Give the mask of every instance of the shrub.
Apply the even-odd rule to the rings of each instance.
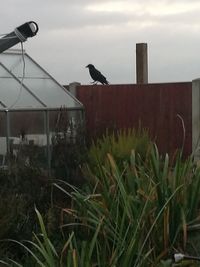
[[[43,180],[40,170],[25,166],[22,168],[20,168],[11,172],[1,170],[0,175],[0,239],[4,239],[9,238],[18,240],[27,239],[31,239],[33,230],[34,232],[37,228],[37,222],[35,217],[34,206],[36,204],[44,215],[48,209],[50,205],[50,191],[50,187],[47,180]],[[8,254],[12,254],[12,257],[21,257],[21,249],[17,250],[12,246],[8,246],[6,253]],[[1,257],[5,256],[5,244],[0,243],[0,255]]]
[[[112,155],[118,166],[123,166],[123,162],[129,162],[130,158],[131,151],[134,150],[136,155],[138,155],[144,160],[147,156],[148,152],[151,150],[152,144],[149,136],[147,131],[139,128],[138,130],[132,129],[128,129],[120,130],[115,133],[110,134],[106,133],[103,137],[98,139],[92,143],[88,153],[88,163],[90,166],[90,168],[100,165],[103,165],[107,159],[107,154],[109,153]]]
[[[108,138],[102,141],[102,145],[94,145],[90,152],[88,167],[84,166],[84,173],[89,178],[87,187],[80,189],[66,182],[58,181],[53,185],[71,199],[71,207],[68,202],[62,209],[61,224],[62,237],[59,243],[64,244],[61,250],[56,251],[54,236],[51,242],[41,216],[37,210],[42,235],[42,239],[35,235],[32,242],[27,242],[30,256],[27,260],[27,265],[37,257],[39,266],[53,266],[47,263],[47,259],[50,254],[55,265],[70,267],[89,267],[93,266],[104,267],[115,267],[124,266],[129,267],[168,266],[172,263],[171,256],[174,250],[187,251],[189,230],[199,227],[200,181],[200,168],[196,166],[191,157],[183,161],[180,152],[171,163],[167,154],[163,157],[159,155],[158,149],[146,139],[141,151],[146,151],[142,155],[138,151],[133,149],[131,141],[130,150],[123,143]],[[54,210],[49,210],[50,217],[54,214]],[[114,157],[109,153],[109,149],[114,153]],[[114,146],[109,148],[111,140]],[[116,144],[117,149],[112,149]]]
[[[163,159],[156,148],[151,150],[147,161],[137,161],[136,155],[133,150],[128,164],[124,164],[124,169],[119,168],[111,155],[108,154],[108,160],[106,164],[97,166],[99,171],[95,173],[88,167],[91,185],[87,188],[87,192],[75,189],[71,194],[73,201],[73,209],[65,209],[65,212],[74,216],[74,222],[78,222],[78,230],[74,232],[77,240],[80,236],[86,247],[94,244],[91,250],[92,255],[87,266],[92,266],[92,264],[99,266],[131,266],[161,266],[172,261],[167,261],[160,263],[160,260],[169,257],[174,248],[184,251],[187,247],[187,238],[188,230],[191,224],[198,223],[199,219],[200,189],[200,171],[193,162],[191,158],[183,162],[181,159],[181,154],[177,155],[175,162],[172,166],[169,161],[168,155]],[[71,245],[75,251],[75,256],[80,254],[80,247],[74,247]],[[76,240],[76,246],[81,243]],[[79,265],[80,256],[77,260]]]

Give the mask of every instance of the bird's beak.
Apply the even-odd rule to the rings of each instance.
[[[87,66],[84,67],[87,68],[88,68],[88,64]]]

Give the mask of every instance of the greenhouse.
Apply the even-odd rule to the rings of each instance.
[[[54,155],[56,145],[58,145],[58,140],[65,140],[65,142],[76,142],[77,128],[82,127],[84,111],[82,104],[62,86],[26,53],[22,50],[18,50],[10,49],[5,52],[0,54],[0,168],[10,168],[12,164],[19,164],[20,161],[24,163],[33,164],[37,163],[41,168],[48,171],[52,170],[54,163],[52,162],[56,155]]]

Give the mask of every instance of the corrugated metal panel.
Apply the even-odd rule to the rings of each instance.
[[[183,141],[183,130],[180,118],[177,115],[181,116],[184,121],[186,135],[184,151],[187,156],[191,152],[192,148],[192,83],[188,82],[189,83],[175,83],[134,85],[114,85],[104,86],[100,85],[88,86],[79,86],[77,89],[77,98],[82,102],[85,107],[86,113],[86,119],[88,132],[90,136],[94,136],[105,131],[106,128],[113,128],[117,129],[122,128],[137,127],[141,123],[142,127],[148,128],[152,137],[155,138],[157,144],[161,152],[165,153],[166,152],[171,153],[177,148],[181,148]]]

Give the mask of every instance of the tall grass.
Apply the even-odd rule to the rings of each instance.
[[[174,165],[170,164],[168,155],[163,159],[159,154],[156,147],[150,153],[148,160],[144,161],[136,159],[136,155],[133,150],[129,161],[123,168],[118,167],[111,154],[107,154],[107,163],[103,165],[98,164],[99,172],[93,173],[88,167],[88,174],[90,177],[90,189],[88,193],[75,190],[70,194],[73,200],[73,204],[76,209],[75,219],[79,221],[79,232],[84,232],[84,237],[87,242],[92,240],[97,245],[93,247],[91,263],[97,266],[108,266],[112,267],[117,266],[155,266],[159,263],[161,259],[169,257],[171,252],[174,248],[185,249],[187,242],[187,231],[188,225],[198,219],[198,207],[200,200],[200,182],[199,170],[195,165],[190,158],[184,162],[181,159],[181,155],[178,155]],[[56,186],[60,188],[58,184]]]
[[[4,242],[8,241],[17,245],[23,248],[25,252],[29,253],[27,258],[30,259],[26,265],[30,267],[30,266],[47,267],[54,267],[58,266],[58,255],[55,248],[54,247],[48,236],[44,223],[43,219],[39,211],[35,207],[35,212],[36,212],[41,231],[41,235],[35,235],[37,234],[33,233],[33,241],[26,240],[21,242],[12,239],[4,240]],[[21,267],[25,266],[18,263],[18,262],[12,259],[8,259],[7,262],[3,261],[1,261],[2,264],[7,265],[12,264],[9,266],[16,266]]]
[[[43,238],[34,235],[34,240],[23,245],[33,259],[37,262],[37,266],[90,267],[122,267],[169,266],[169,260],[172,252],[178,250],[187,250],[189,227],[194,227],[199,225],[200,183],[200,171],[191,158],[183,161],[180,153],[173,162],[166,153],[164,158],[159,153],[156,146],[147,151],[143,158],[133,149],[129,155],[129,159],[118,164],[114,157],[109,153],[96,163],[95,169],[93,163],[84,168],[84,172],[88,179],[88,183],[86,189],[79,189],[65,182],[54,183],[54,186],[71,198],[71,207],[63,207],[62,223],[61,228],[65,243],[62,250],[58,254],[49,238],[40,213],[36,210]],[[102,151],[98,152],[99,146],[95,151],[100,155]]]

